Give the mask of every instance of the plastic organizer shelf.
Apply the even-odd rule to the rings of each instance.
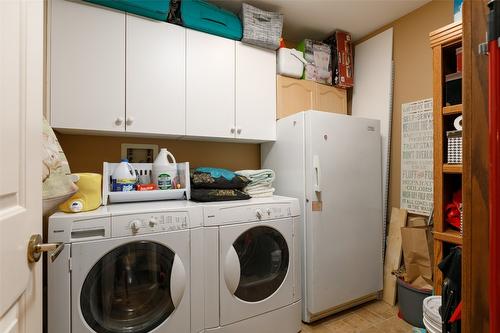
[[[120,163],[113,163],[103,162],[103,205],[118,203],[132,202],[149,201],[172,200],[190,200],[190,170],[188,162],[176,164],[181,189],[163,190],[141,191],[115,192],[111,191],[111,176],[114,170]],[[152,170],[152,163],[129,163],[137,170]]]

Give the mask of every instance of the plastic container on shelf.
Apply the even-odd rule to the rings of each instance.
[[[277,52],[277,74],[294,78],[301,78],[304,70],[304,66],[308,62],[303,58],[303,53],[295,49],[284,48],[280,48]]]
[[[123,159],[120,163],[114,170],[111,177],[112,181],[111,186],[111,190],[114,192],[122,192],[133,191],[135,186],[137,182],[137,178],[136,171],[128,161],[127,159]]]
[[[154,162],[152,166],[152,180],[154,184],[158,186],[158,189],[163,190],[175,189],[178,182],[177,177],[177,170],[175,157],[166,149],[162,148],[159,153]],[[172,163],[167,159],[172,158]]]
[[[167,200],[189,200],[191,192],[190,189],[190,185],[189,162],[175,164],[175,166],[178,172],[178,184],[176,189],[166,190],[140,190],[124,192],[115,192],[111,191],[111,176],[116,168],[119,166],[119,163],[113,163],[103,162],[103,192],[103,205],[118,203],[133,202]],[[152,163],[130,163],[133,168],[144,173],[148,173],[152,171]]]

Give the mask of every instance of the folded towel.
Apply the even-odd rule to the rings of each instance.
[[[256,183],[258,184],[252,183],[250,183],[250,184],[245,187],[244,186],[244,191],[255,191],[267,189],[272,188],[272,184],[270,183],[266,184],[262,183]]]
[[[251,184],[251,185],[256,183],[261,184],[270,184],[274,181],[275,177],[275,173],[273,170],[269,169],[262,169],[258,170],[244,170],[236,171],[235,174],[243,176],[250,180]]]
[[[273,194],[275,190],[274,188],[266,188],[268,189],[264,189],[253,191],[245,191],[245,193],[246,193],[252,197],[255,198],[269,197],[273,196]]]

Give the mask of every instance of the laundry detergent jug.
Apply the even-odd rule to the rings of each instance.
[[[175,189],[177,184],[177,169],[175,157],[166,149],[162,148],[159,153],[152,166],[153,183],[158,186],[158,189],[162,190]],[[170,163],[168,157],[172,158],[172,163]]]
[[[102,176],[100,174],[90,173],[78,173],[70,175],[75,178],[74,180],[79,190],[69,199],[59,206],[59,209],[64,212],[71,213],[83,212],[97,209],[102,204],[101,185]]]
[[[123,159],[120,163],[115,169],[112,174],[112,191],[116,192],[129,191],[133,191],[137,182],[137,174],[135,170],[132,166],[127,159]]]

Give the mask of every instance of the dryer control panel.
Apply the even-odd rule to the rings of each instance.
[[[226,205],[221,204],[219,205],[207,205],[204,210],[204,221],[206,226],[215,225],[221,225],[259,221],[266,221],[286,218],[299,215],[298,208],[298,202],[295,208],[294,206],[295,202],[277,201],[268,203],[260,202],[255,204],[249,203],[234,203]]]
[[[111,221],[112,237],[130,236],[173,231],[188,229],[188,221],[189,217],[187,212],[167,212],[163,213],[148,213],[117,216],[113,216]]]

